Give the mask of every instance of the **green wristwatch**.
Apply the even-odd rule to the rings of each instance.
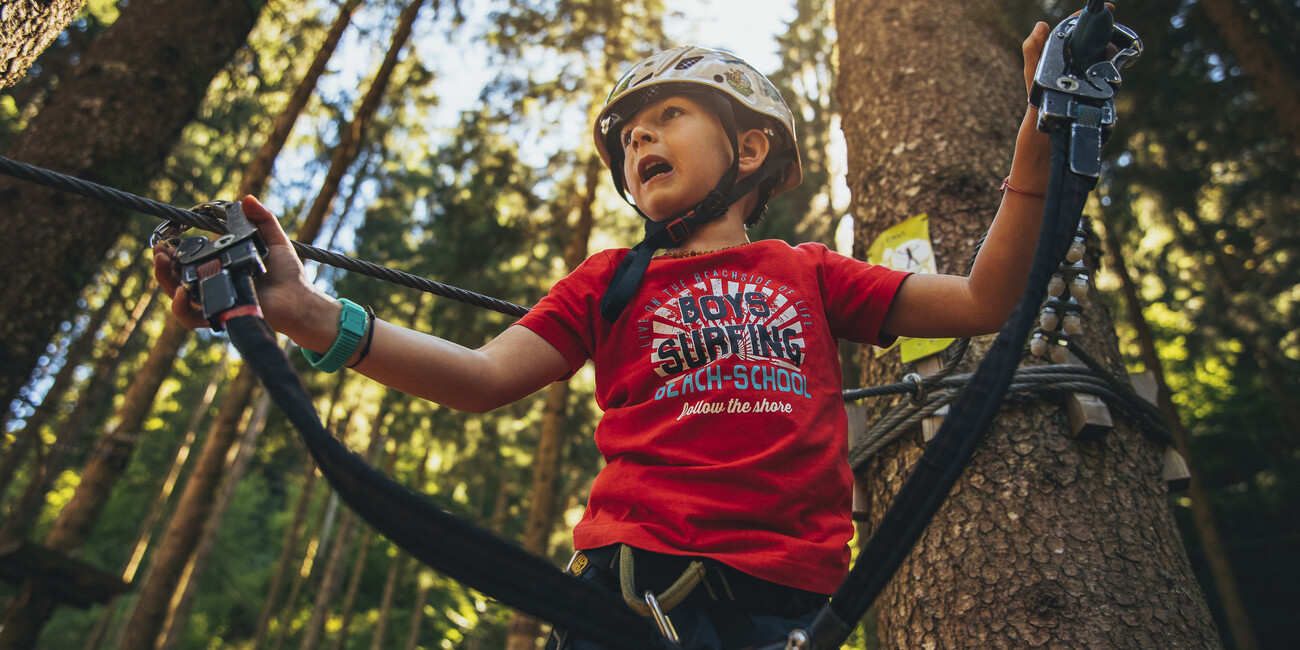
[[[365,334],[368,319],[365,311],[362,307],[347,299],[340,299],[343,308],[339,320],[339,333],[334,343],[324,356],[301,347],[303,354],[314,368],[322,372],[333,373],[340,369],[353,354]]]

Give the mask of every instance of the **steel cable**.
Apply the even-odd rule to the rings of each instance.
[[[0,156],[0,171],[16,178],[95,199],[134,211],[172,221],[183,225],[221,234],[226,234],[225,226],[217,219],[93,182],[24,163]],[[526,307],[459,288],[312,246],[303,242],[293,241],[293,247],[301,259],[314,261],[512,316],[521,316],[529,311]]]

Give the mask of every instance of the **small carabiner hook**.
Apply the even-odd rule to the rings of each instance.
[[[180,235],[190,229],[190,226],[172,221],[168,220],[157,226],[152,232],[149,239],[149,245],[151,249],[164,242],[174,248],[178,245]]]
[[[644,599],[646,603],[651,609],[653,616],[661,634],[674,644],[680,644],[680,639],[670,619],[669,620],[660,607],[657,600],[652,592],[648,590],[644,592]]]

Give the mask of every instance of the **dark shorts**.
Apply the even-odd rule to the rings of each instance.
[[[748,608],[699,602],[702,598],[690,598],[667,613],[680,638],[682,650],[741,650],[785,641],[792,629],[809,629],[824,601],[801,604],[792,610],[788,607],[779,612],[766,611],[762,608]],[[579,575],[579,579],[587,582],[616,601],[622,602],[618,573],[604,562],[591,561]],[[548,641],[546,650],[615,650],[619,649],[574,637],[565,630],[555,630]],[[643,552],[638,551],[638,567]],[[653,630],[654,621],[647,618]]]

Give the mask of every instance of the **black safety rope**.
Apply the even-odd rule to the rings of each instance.
[[[1063,128],[1052,128],[1052,170],[1037,247],[1028,278],[1027,289],[964,390],[953,402],[950,412],[886,512],[846,578],[810,629],[812,648],[836,648],[841,645],[905,559],[977,449],[1000,406],[1020,360],[1022,347],[1035,319],[1051,275],[1059,265],[1076,227],[1087,196],[1097,179],[1068,172],[1066,165],[1071,134]]]
[[[0,156],[0,172],[24,180],[103,201],[124,208],[175,222],[183,225],[221,234],[226,232],[224,225],[212,217],[139,196],[86,180],[31,165]],[[526,307],[459,288],[312,246],[303,242],[293,241],[292,245],[301,259],[314,261],[512,316],[521,316],[529,311]]]
[[[322,472],[341,499],[389,540],[440,572],[507,605],[612,647],[646,650],[675,648],[628,608],[538,557],[436,506],[424,496],[396,482],[351,451],[324,428],[303,385],[276,342],[274,333],[259,316],[239,316],[224,322],[232,342],[295,427]]]

